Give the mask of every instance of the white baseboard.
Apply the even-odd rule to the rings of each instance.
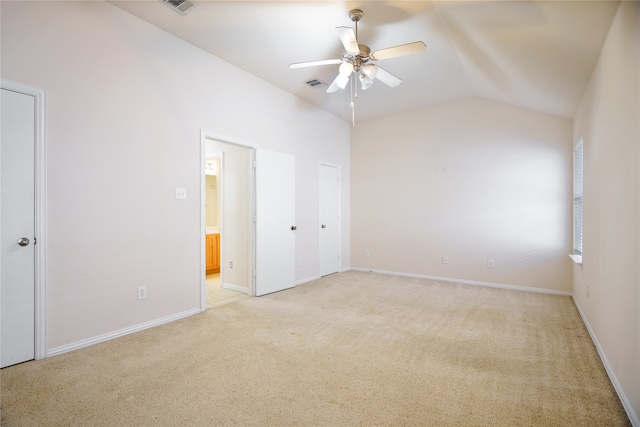
[[[243,292],[248,294],[249,293],[249,289],[246,287],[233,284],[225,283],[224,283],[220,286],[223,288],[238,291]]]
[[[557,295],[568,296],[572,296],[572,293],[563,291],[553,290],[542,288],[529,287],[514,285],[494,283],[453,278],[423,275],[399,272],[359,268],[350,268],[354,271],[368,272],[398,276],[424,279],[444,281],[468,285],[488,287],[510,290],[522,291]]]
[[[634,411],[632,406],[622,388],[608,361],[604,352],[579,303],[577,299],[573,296],[573,301],[579,312],[582,319],[597,350],[601,360],[610,379],[633,426],[636,427],[640,427],[640,419]]]
[[[194,309],[172,315],[119,330],[80,341],[70,344],[54,348],[47,351],[46,357],[51,357],[106,341],[157,326],[197,314],[201,313],[200,308]]]

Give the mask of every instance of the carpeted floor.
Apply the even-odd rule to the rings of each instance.
[[[220,273],[214,273],[206,275],[206,306],[208,309],[240,299],[249,297],[247,293],[229,289],[223,288],[220,285]]]
[[[241,299],[182,320],[52,358],[7,368],[1,371],[2,426],[17,426],[432,426],[626,426],[630,424],[572,300],[568,297],[504,290],[349,271],[263,297]]]

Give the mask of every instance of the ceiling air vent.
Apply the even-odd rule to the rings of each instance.
[[[304,82],[308,85],[313,88],[317,88],[325,86],[327,86],[327,84],[325,82],[321,81],[318,79],[314,79]]]
[[[160,0],[165,4],[183,15],[185,15],[193,9],[198,4],[194,2],[189,0]]]

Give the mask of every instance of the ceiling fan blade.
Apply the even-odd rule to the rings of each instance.
[[[336,27],[336,30],[341,41],[347,53],[355,55],[359,54],[360,50],[353,29],[348,27]]]
[[[342,59],[331,59],[327,60],[322,60],[303,62],[289,64],[289,68],[292,69],[308,67],[324,65],[331,65],[340,64],[342,63]]]
[[[376,66],[377,70],[375,78],[381,81],[387,85],[391,87],[396,87],[401,84],[402,80],[385,70],[378,66]]]
[[[345,88],[350,76],[345,76],[342,74],[338,74],[338,75],[326,91],[328,93],[332,93]]]
[[[419,53],[425,52],[427,46],[421,41],[411,43],[397,46],[379,50],[370,54],[370,58],[374,60],[379,60],[414,54]]]

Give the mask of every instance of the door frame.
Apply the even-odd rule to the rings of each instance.
[[[240,146],[250,149],[250,154],[249,183],[249,216],[250,220],[249,229],[249,272],[250,277],[249,286],[249,296],[255,296],[255,288],[256,274],[255,267],[256,263],[255,238],[256,231],[255,190],[255,154],[257,146],[201,129],[200,180],[201,205],[200,214],[200,230],[205,230],[206,226],[206,204],[205,181],[206,143],[207,140],[214,140],[225,143]],[[205,241],[206,237],[204,233],[200,233],[200,257],[201,261],[200,266],[201,300],[200,309],[206,311],[206,252]],[[221,209],[223,202],[223,195],[224,189],[221,184]],[[221,210],[220,226],[222,227],[223,215]],[[223,237],[221,228],[221,249]]]
[[[322,256],[321,249],[321,242],[322,210],[322,193],[320,187],[322,181],[321,178],[321,171],[323,166],[336,168],[338,175],[338,272],[342,272],[342,213],[342,185],[341,165],[334,164],[329,162],[319,161],[318,178],[318,226],[318,277],[321,277],[321,260]]]
[[[6,79],[0,77],[0,88],[34,97],[35,105],[35,157],[34,161],[35,179],[35,213],[34,231],[35,237],[35,258],[34,262],[35,276],[35,295],[34,300],[35,326],[34,356],[35,360],[46,358],[46,290],[47,286],[46,253],[46,162],[46,91],[41,88]]]

